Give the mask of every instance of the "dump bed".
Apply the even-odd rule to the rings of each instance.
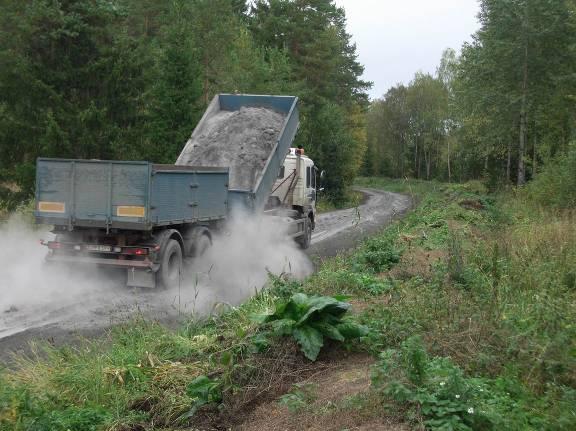
[[[259,210],[265,205],[284,160],[290,149],[299,126],[297,96],[241,95],[221,94],[214,97],[178,159],[176,165],[217,166],[230,167],[229,202],[231,208],[239,207],[250,210]]]
[[[75,227],[91,227],[113,229],[149,230],[155,227],[221,219],[225,217],[228,211],[227,198],[228,170],[224,168],[191,167],[168,165],[156,165],[148,162],[51,159],[39,158],[37,162],[36,191],[36,222],[67,226],[71,229]]]

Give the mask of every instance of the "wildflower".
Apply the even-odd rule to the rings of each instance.
[[[474,413],[474,409],[475,408],[472,407],[468,408],[467,412],[470,414],[473,414]]]
[[[460,397],[459,393],[458,395],[457,393],[455,396],[456,399],[459,399]]]
[[[440,386],[445,386],[445,382],[440,382]]]

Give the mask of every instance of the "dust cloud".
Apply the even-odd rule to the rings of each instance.
[[[0,225],[0,264],[2,268],[0,275],[0,313],[24,307],[39,306],[56,302],[62,305],[75,302],[81,297],[86,298],[86,295],[101,287],[94,271],[80,274],[64,267],[50,267],[45,265],[44,258],[47,252],[46,248],[39,243],[41,239],[48,240],[54,236],[46,229],[35,230],[24,222],[17,216],[12,216],[7,223]]]
[[[289,276],[300,280],[313,273],[313,264],[293,240],[287,236],[287,223],[279,217],[264,216],[258,217],[236,214],[231,220],[224,231],[214,238],[213,245],[202,257],[192,264],[191,269],[201,287],[208,289],[216,302],[220,301],[235,305],[245,300],[263,287],[269,278],[269,274]],[[190,276],[187,281],[189,288]]]
[[[184,271],[180,287],[174,290],[137,288],[126,288],[124,273],[116,272],[110,273],[91,267],[48,266],[43,262],[48,249],[39,243],[40,239],[51,239],[52,235],[47,228],[39,231],[15,216],[0,226],[0,318],[0,339],[32,328],[51,327],[80,332],[84,329],[105,328],[138,315],[168,323],[189,319],[191,315],[203,318],[221,304],[236,306],[247,299],[266,284],[269,274],[289,274],[300,279],[311,273],[314,268],[307,257],[285,233],[284,224],[273,217],[238,216],[233,218],[224,230],[215,234],[212,246],[202,258],[185,261]]]

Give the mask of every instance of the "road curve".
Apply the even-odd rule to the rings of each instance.
[[[188,285],[186,290],[172,291],[155,291],[124,288],[121,282],[112,278],[99,281],[103,286],[97,291],[87,290],[85,295],[70,298],[65,304],[56,302],[33,306],[14,307],[4,310],[0,309],[0,363],[7,362],[14,351],[26,351],[29,340],[42,339],[57,344],[72,342],[79,336],[84,337],[99,335],[112,325],[141,314],[168,324],[176,325],[183,319],[189,318],[190,314],[203,315],[210,313],[216,304],[237,304],[253,294],[259,281],[251,281],[254,285],[249,289],[235,290],[233,284],[224,287],[210,286],[206,288]],[[350,248],[406,212],[412,207],[412,199],[404,195],[371,189],[359,189],[365,196],[361,205],[356,208],[335,211],[318,215],[311,245],[306,254],[313,258],[328,257]],[[306,265],[307,258],[297,251],[291,267]],[[224,270],[225,280],[232,279],[235,283],[242,274],[228,273],[227,265]],[[243,249],[250,250],[249,246],[242,244]],[[77,287],[70,285],[69,292]]]
[[[312,239],[312,245],[307,253],[311,256],[327,257],[335,255],[339,252],[355,246],[358,242],[387,225],[396,218],[406,213],[413,206],[412,198],[405,195],[373,189],[358,188],[365,196],[361,205],[356,208],[339,210],[318,215],[315,229]]]

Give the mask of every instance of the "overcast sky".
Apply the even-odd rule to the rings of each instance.
[[[357,46],[358,59],[365,67],[364,79],[375,83],[370,93],[371,98],[381,97],[390,87],[400,83],[408,83],[417,71],[434,73],[439,63],[443,50],[449,47],[459,50],[463,42],[471,40],[471,36],[479,27],[476,16],[480,10],[478,0],[335,0],[337,5],[345,8],[349,32]]]

